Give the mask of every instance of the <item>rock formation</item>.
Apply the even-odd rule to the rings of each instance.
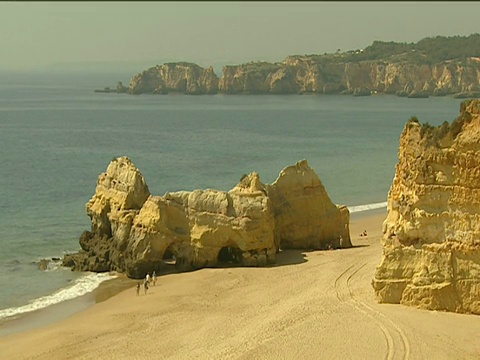
[[[295,80],[295,73],[292,69],[281,64],[274,64],[263,62],[251,63],[235,66],[225,66],[219,84],[219,92],[227,94],[262,94],[266,93],[279,94],[286,94],[297,93],[299,90],[298,85]]]
[[[158,65],[133,76],[130,81],[129,92],[133,94],[149,93],[164,94],[171,92],[183,93],[192,95],[205,94],[213,94],[217,93],[219,80],[212,67],[205,69],[196,64],[183,62],[177,63],[167,63],[163,65]]]
[[[275,232],[275,240],[277,248],[288,249],[321,249],[347,247],[351,247],[349,231],[349,212],[347,207],[333,204],[319,178],[307,162],[303,160],[282,170],[273,185],[267,185],[267,194],[271,201],[276,223]]]
[[[375,93],[396,94],[413,98],[444,95],[472,91],[480,87],[480,79],[477,74],[480,69],[480,62],[475,58],[469,58],[465,60],[450,60],[432,64],[415,64],[403,61],[389,60],[372,60],[353,62],[343,61],[341,59],[319,60],[317,56],[290,56],[281,63],[271,64],[262,62],[225,67],[219,83],[219,92],[227,94],[286,94],[307,93],[330,94],[351,94],[357,96],[363,96]]]
[[[172,92],[188,94],[278,94],[350,94],[356,96],[367,96],[371,94],[396,94],[403,97],[418,98],[456,94],[460,97],[477,96],[480,92],[480,34],[473,34],[466,37],[459,36],[426,38],[412,44],[375,41],[369,46],[361,50],[319,55],[298,55],[288,56],[284,61],[275,63],[261,62],[250,62],[245,64],[224,66],[220,81],[211,67],[205,69],[193,63],[181,62],[158,65],[133,76],[128,90],[132,94],[150,93],[165,94]],[[124,86],[117,87],[117,92],[125,92]],[[96,92],[113,92],[107,89]]]
[[[134,278],[142,278],[149,271],[163,271],[166,265],[174,263],[176,268],[181,271],[232,263],[241,266],[262,266],[273,263],[280,248],[321,249],[347,247],[351,246],[348,228],[349,213],[347,207],[338,207],[332,203],[318,177],[305,160],[283,170],[275,183],[271,185],[264,185],[256,172],[244,176],[234,188],[227,192],[208,189],[167,193],[163,196],[151,196],[143,177],[127,156],[112,160],[105,172],[99,176],[95,194],[85,207],[92,223],[91,231],[85,231],[80,238],[81,252],[64,256],[63,264],[77,270],[88,271],[103,271],[116,270]]]
[[[480,104],[480,100],[469,100],[461,103],[460,116],[450,125],[446,122],[441,126],[434,128],[427,124],[421,126],[415,117],[406,124],[400,139],[399,156],[395,177],[388,196],[388,214],[383,226],[384,237],[382,243],[384,248],[382,262],[377,268],[372,284],[379,302],[397,303],[429,309],[480,314]]]
[[[193,63],[170,63],[153,67],[133,76],[130,82],[129,93],[134,94],[148,93],[163,94],[174,92],[188,94],[302,94],[306,93],[329,94],[350,94],[356,96],[365,96],[382,93],[414,98],[433,96],[477,94],[480,87],[480,78],[477,74],[480,70],[480,61],[476,58],[468,58],[464,60],[448,60],[433,64],[415,64],[399,60],[371,60],[351,62],[344,61],[340,58],[320,59],[316,56],[290,56],[281,63],[253,62],[245,64],[224,66],[220,81],[211,68],[205,69]]]
[[[124,84],[120,81],[117,82],[116,91],[118,93],[127,93],[129,90],[129,88],[123,85]]]

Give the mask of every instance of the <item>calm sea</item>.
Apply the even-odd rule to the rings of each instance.
[[[244,174],[256,171],[264,183],[272,183],[283,168],[305,158],[319,176],[334,203],[348,205],[353,212],[386,206],[386,197],[395,172],[399,137],[407,120],[414,115],[423,121],[435,125],[457,118],[461,100],[450,97],[434,97],[426,99],[409,99],[383,95],[369,97],[298,95],[282,96],[210,96],[98,94],[93,89],[115,84],[117,78],[103,79],[85,74],[70,77],[10,76],[0,80],[0,319],[47,306],[91,291],[111,275],[85,274],[75,273],[53,264],[48,271],[38,270],[38,261],[43,258],[62,257],[64,253],[79,250],[78,238],[82,231],[90,228],[89,219],[85,213],[85,204],[94,193],[98,175],[105,170],[112,158],[127,155],[141,171],[152,193],[160,196],[169,191],[204,189],[230,190]]]

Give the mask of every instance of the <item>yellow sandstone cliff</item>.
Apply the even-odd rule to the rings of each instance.
[[[228,192],[209,189],[167,193],[163,196],[151,196],[143,176],[127,156],[113,159],[106,171],[99,176],[95,193],[86,206],[87,213],[92,221],[91,231],[85,231],[80,238],[81,252],[65,256],[63,264],[77,270],[88,271],[105,271],[114,270],[127,273],[129,277],[142,278],[147,272],[165,270],[167,265],[174,265],[175,269],[181,271],[230,264],[241,266],[264,266],[275,262],[275,255],[281,249],[295,248],[304,249],[319,249],[351,247],[348,227],[349,213],[347,208],[332,203],[318,177],[305,160],[283,170],[274,184],[266,185],[261,182],[258,174],[254,172],[244,176],[236,186]]]
[[[446,123],[436,128],[427,125],[420,125],[416,119],[411,119],[406,125],[400,139],[399,156],[395,177],[388,196],[388,214],[383,226],[384,237],[382,241],[384,249],[382,262],[377,268],[372,284],[379,302],[396,303],[434,310],[442,310],[480,314],[480,100],[468,100],[461,104],[461,115],[451,124]]]

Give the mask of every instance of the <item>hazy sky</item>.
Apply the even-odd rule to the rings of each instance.
[[[62,63],[126,61],[131,62],[154,61],[152,66],[162,60],[171,61],[192,61],[204,66],[217,62],[238,63],[253,60],[280,61],[290,54],[315,54],[364,48],[376,40],[403,42],[415,42],[426,37],[440,35],[469,35],[480,31],[478,16],[480,12],[480,2],[251,2],[0,2],[0,70],[29,69]]]

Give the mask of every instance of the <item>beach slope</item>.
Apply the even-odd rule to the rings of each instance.
[[[381,304],[375,302],[371,280],[383,253],[380,243],[382,221],[386,214],[382,212],[369,216],[352,216],[351,229],[353,248],[327,251],[306,251],[290,250],[278,253],[276,266],[263,268],[209,268],[191,272],[161,276],[153,287],[137,296],[133,287],[64,320],[36,329],[0,337],[0,353],[3,359],[148,359],[152,358],[173,359],[296,359],[469,359],[480,358],[480,316],[420,310],[399,305]],[[368,237],[358,236],[364,229],[368,230]]]

